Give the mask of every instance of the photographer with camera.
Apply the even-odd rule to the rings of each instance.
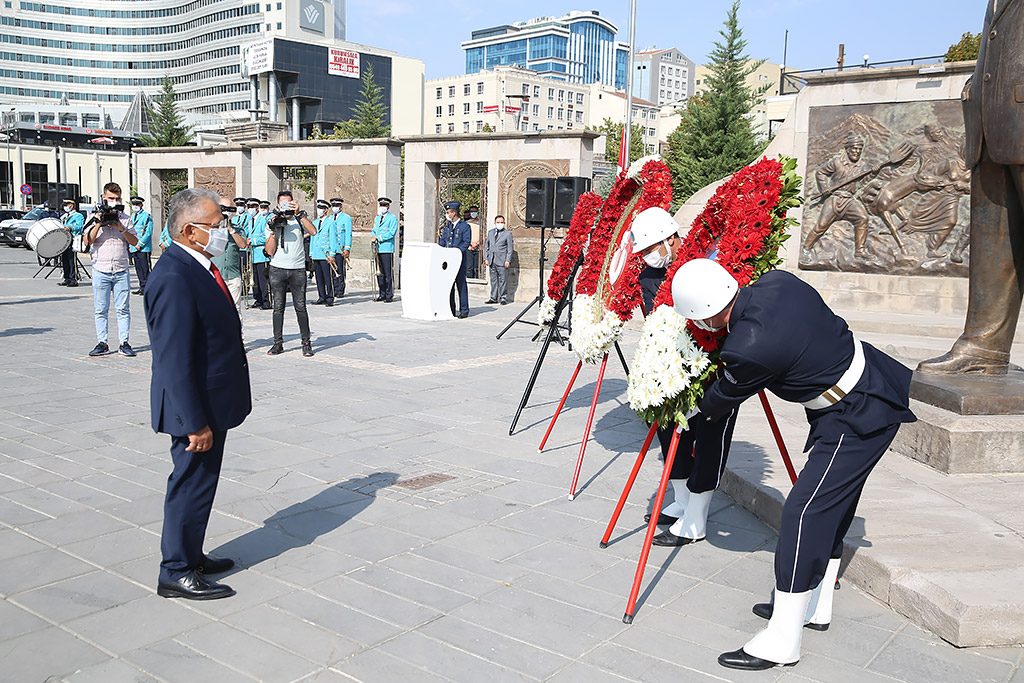
[[[91,245],[93,271],[92,284],[94,299],[95,322],[98,344],[88,355],[94,357],[108,354],[108,317],[111,295],[116,309],[121,354],[133,358],[136,354],[129,344],[130,318],[130,304],[129,245],[137,247],[138,241],[130,216],[125,213],[121,197],[121,188],[117,183],[111,182],[104,186],[100,204],[95,205],[94,212],[84,227],[86,245]]]
[[[304,212],[299,210],[290,190],[283,190],[278,193],[277,205],[267,226],[265,250],[270,259],[269,277],[273,310],[273,323],[274,343],[267,355],[277,355],[283,352],[283,326],[286,291],[290,290],[302,341],[303,356],[310,357],[314,355],[311,344],[308,314],[306,308],[305,237],[315,235],[317,229]]]

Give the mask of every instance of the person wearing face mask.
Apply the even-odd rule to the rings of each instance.
[[[371,239],[377,246],[378,287],[379,295],[374,301],[393,302],[393,273],[395,246],[398,230],[398,217],[389,212],[391,201],[388,197],[379,197],[378,202],[378,216],[375,217],[374,226],[371,232]]]
[[[63,200],[62,205],[64,212],[62,216],[62,222],[66,230],[74,237],[82,234],[84,223],[84,216],[77,210],[78,204],[74,198],[68,197]],[[73,247],[64,251],[61,256],[63,272],[63,280],[58,285],[72,287],[77,287],[77,255]]]
[[[209,190],[190,188],[177,193],[170,201],[166,225],[173,241],[155,265],[144,294],[146,320],[153,351],[151,390],[152,429],[170,436],[173,470],[167,481],[157,593],[160,597],[205,600],[230,597],[236,593],[229,586],[210,580],[210,576],[228,571],[235,565],[232,559],[206,556],[203,546],[224,454],[227,431],[240,425],[251,411],[251,388],[238,311],[213,257],[221,255],[229,240],[217,194]]]
[[[316,234],[316,228],[305,212],[299,210],[290,190],[281,190],[277,197],[277,207],[267,227],[265,250],[270,259],[269,277],[273,310],[273,323],[274,343],[267,355],[277,355],[283,352],[283,326],[286,292],[290,291],[302,341],[303,356],[311,358],[314,354],[311,344],[309,321],[306,305],[305,238]]]
[[[775,558],[774,602],[755,605],[754,614],[769,619],[768,626],[738,650],[721,654],[718,663],[729,668],[752,670],[795,664],[800,658],[801,637],[805,626],[824,631],[830,625],[835,581],[839,573],[844,537],[852,522],[866,479],[895,437],[901,424],[917,420],[909,407],[910,369],[854,336],[844,319],[836,315],[813,288],[787,271],[772,270],[741,290],[726,269],[710,259],[697,259],[682,265],[673,278],[672,289],[675,311],[707,328],[727,331],[720,353],[725,370],[706,389],[690,424],[695,426],[706,420],[720,420],[764,388],[784,400],[803,404],[810,428],[806,445],[808,460],[784,502]]]
[[[660,546],[682,546],[705,539],[710,504],[724,472],[738,411],[734,410],[723,418],[713,422],[705,420],[681,434],[669,481],[675,499],[660,511],[658,523],[670,527],[654,537],[653,543]],[[647,266],[640,277],[645,309],[651,313],[656,295],[682,243],[678,233],[680,227],[666,210],[656,207],[645,210],[636,217],[632,225],[633,251],[641,254]],[[669,450],[675,425],[659,425],[658,434],[664,458]]]
[[[336,299],[345,296],[347,262],[350,254],[352,238],[352,217],[343,211],[344,199],[336,197],[330,200],[332,213],[337,233],[340,254],[336,261],[336,274],[334,280],[334,290]]]
[[[129,245],[135,246],[138,242],[130,217],[123,210],[120,185],[110,181],[104,186],[101,198],[102,204],[91,217],[84,231],[85,241],[91,248],[93,271],[92,283],[96,329],[98,344],[88,355],[95,357],[110,353],[108,342],[108,317],[111,297],[116,309],[121,355],[132,357],[137,356],[129,343],[130,321],[130,302]]]
[[[131,196],[132,212],[132,225],[138,237],[138,247],[129,247],[130,253],[138,280],[138,288],[133,294],[142,295],[151,269],[152,238],[154,229],[152,217],[143,207],[144,199],[139,196]]]
[[[333,306],[335,297],[334,286],[334,278],[332,267],[336,267],[336,256],[340,250],[338,245],[337,230],[329,202],[322,199],[316,202],[318,217],[313,221],[317,233],[310,238],[310,255],[314,265],[314,271],[319,298],[311,303],[318,305]]]
[[[469,224],[471,232],[471,242],[466,254],[468,259],[467,264],[467,278],[475,278],[482,277],[479,267],[479,251],[481,243],[486,237],[486,233],[483,229],[482,222],[479,217],[479,208],[476,206],[470,206],[468,211],[463,219]]]
[[[507,286],[507,274],[514,248],[513,238],[510,231],[506,230],[504,216],[498,214],[494,221],[494,227],[487,232],[484,251],[485,265],[489,267],[490,290],[490,298],[485,302],[489,304],[499,303],[504,306],[508,303]]]
[[[244,211],[244,203],[241,218],[237,215],[222,228],[223,233],[227,237],[222,248],[217,247],[221,232],[211,244],[219,253],[213,254],[213,263],[217,266],[235,304],[236,309],[240,309],[243,286],[241,266],[242,250],[246,249],[248,245],[245,231],[251,220],[249,215]],[[229,215],[225,212],[225,218]]]
[[[461,204],[457,201],[449,201],[444,206],[448,221],[442,230],[439,243],[443,247],[460,249],[463,258],[450,294],[450,305],[452,314],[461,319],[469,316],[469,310],[468,289],[466,275],[468,260],[468,251],[471,241],[471,233],[470,226],[461,217],[460,212]],[[458,290],[459,306],[457,313],[455,299]]]
[[[261,310],[268,310],[272,309],[268,284],[268,264],[270,260],[265,251],[267,225],[270,219],[270,203],[265,200],[258,202],[258,209],[249,228],[248,241],[252,255],[253,265],[253,276],[252,291],[254,302],[254,308]]]

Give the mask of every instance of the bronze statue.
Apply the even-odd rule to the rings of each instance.
[[[988,5],[977,66],[962,95],[966,134],[964,160],[972,168],[971,197],[969,299],[964,332],[946,355],[919,363],[918,370],[924,373],[952,374],[979,373],[994,375],[1006,374],[1024,289],[1024,0],[987,0]]]

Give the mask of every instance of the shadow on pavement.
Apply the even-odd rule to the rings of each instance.
[[[227,542],[211,552],[213,556],[234,559],[237,566],[217,578],[228,576],[276,557],[290,550],[309,545],[319,537],[333,531],[354,518],[375,501],[375,490],[392,486],[398,479],[399,474],[392,472],[378,472],[364,477],[352,478],[333,485],[302,502],[293,504],[266,519],[263,526]]]
[[[20,328],[11,328],[0,332],[0,338],[5,337],[9,337],[21,335],[25,335],[44,334],[53,331],[54,328],[50,327],[39,328],[33,327],[24,327]]]

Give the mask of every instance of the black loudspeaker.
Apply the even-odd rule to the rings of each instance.
[[[540,178],[526,178],[526,227],[541,228],[548,228],[553,226],[554,212],[554,198],[555,178],[544,177]]]
[[[554,227],[568,228],[580,196],[591,189],[591,179],[586,177],[564,176],[556,178],[555,185],[554,212]]]

